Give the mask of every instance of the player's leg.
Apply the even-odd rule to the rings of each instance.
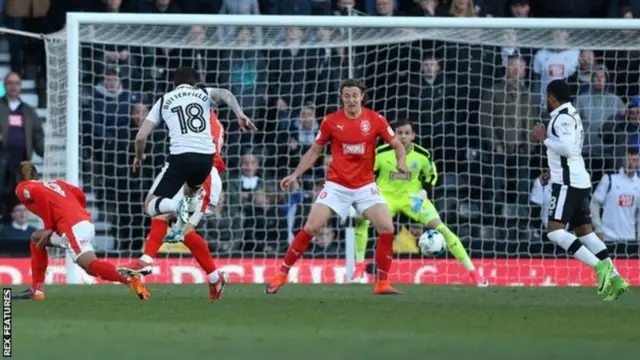
[[[419,213],[415,213],[410,207],[404,208],[404,213],[411,218],[430,228],[435,230],[442,234],[445,239],[447,247],[450,252],[464,267],[469,273],[473,281],[480,287],[484,287],[488,286],[488,281],[477,271],[466,250],[457,235],[443,223],[434,205],[428,198],[422,199],[422,205]]]
[[[375,256],[376,268],[376,281],[374,289],[374,294],[381,295],[389,295],[400,294],[402,293],[392,287],[389,278],[393,257],[393,247],[394,227],[392,217],[388,207],[386,203],[380,194],[375,183],[373,183],[357,190],[354,196],[354,202],[356,210],[369,220],[378,234]]]
[[[266,285],[265,294],[275,294],[286,282],[289,271],[308,248],[312,239],[324,226],[331,217],[334,212],[343,219],[347,215],[351,206],[353,195],[349,190],[333,183],[327,182],[315,201],[308,216],[306,223],[303,227],[296,235],[293,241],[287,251],[282,264],[272,280]]]
[[[602,262],[606,262],[610,263],[612,268],[610,278],[611,286],[604,300],[617,300],[622,294],[628,290],[629,286],[625,280],[617,271],[610,256],[607,248],[605,244],[595,233],[591,222],[590,199],[590,192],[587,188],[584,193],[579,211],[576,212],[570,222],[575,232],[582,244]]]
[[[570,222],[576,212],[580,212],[581,217],[585,215],[580,210],[580,204],[584,200],[580,198],[583,194],[576,189],[564,185],[556,184],[552,184],[552,195],[549,206],[548,237],[552,242],[564,249],[575,258],[594,269],[596,273],[598,281],[598,293],[602,294],[610,286],[610,277],[612,270],[611,262],[601,261],[585,246],[580,241],[577,237],[565,230],[566,224]]]
[[[186,154],[185,163],[188,165],[185,167],[186,177],[186,181],[183,188],[183,197],[182,201],[178,203],[178,217],[185,223],[189,223],[189,214],[197,210],[202,194],[200,190],[215,168],[213,166],[212,155],[204,154]]]
[[[65,231],[65,236],[71,249],[75,255],[75,260],[76,264],[86,271],[89,275],[100,278],[107,281],[119,282],[128,286],[134,291],[139,298],[145,300],[149,297],[149,293],[142,282],[139,276],[131,274],[126,275],[122,272],[118,270],[114,264],[98,259],[93,248],[92,243],[95,236],[95,228],[93,224],[88,221],[82,221],[72,226],[70,230]]]
[[[144,202],[144,207],[147,214],[152,217],[159,215],[176,212],[178,205],[173,199],[177,191],[182,187],[184,180],[184,175],[180,172],[183,170],[178,156],[170,155],[167,162],[155,179]]]
[[[14,295],[13,299],[45,300],[44,288],[46,275],[46,271],[48,266],[48,253],[46,247],[51,245],[50,239],[43,244],[37,245],[44,231],[43,229],[32,233],[30,244],[30,262],[32,278],[31,279],[31,286],[18,294]]]
[[[356,223],[355,229],[355,240],[354,238],[355,246],[355,262],[356,268],[352,275],[350,281],[357,281],[365,276],[366,272],[366,263],[365,258],[368,241],[368,236],[369,228],[371,224],[368,219],[358,219]]]

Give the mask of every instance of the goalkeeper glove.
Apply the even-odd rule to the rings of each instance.
[[[421,190],[418,194],[410,195],[411,201],[411,210],[415,213],[417,213],[421,211],[424,199],[426,199],[427,195],[425,190]]]

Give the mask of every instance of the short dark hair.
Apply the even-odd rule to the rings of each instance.
[[[571,102],[571,93],[569,84],[565,80],[561,79],[555,79],[550,82],[547,86],[546,92],[551,95],[559,102],[562,103]]]
[[[399,129],[397,128],[408,125],[409,126],[413,129],[412,121],[407,119],[398,119],[400,120],[396,120],[393,124],[393,128],[395,129]]]
[[[17,174],[17,182],[19,183],[23,181],[32,180],[38,180],[39,176],[38,172],[35,166],[29,161],[21,161],[19,167]]]
[[[174,72],[173,77],[173,82],[175,87],[181,84],[185,84],[189,85],[194,86],[198,83],[198,75],[194,69],[189,67],[181,67]]]
[[[117,69],[113,68],[107,68],[104,73],[104,75],[105,77],[110,76],[119,76],[119,73]]]
[[[629,156],[630,155],[638,155],[640,152],[640,150],[636,147],[629,147],[627,152]]]
[[[340,85],[339,92],[342,94],[343,89],[347,87],[355,87],[359,88],[364,94],[366,91],[366,87],[365,85],[361,80],[348,78],[342,81]]]

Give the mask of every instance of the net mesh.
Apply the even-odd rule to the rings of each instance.
[[[338,84],[349,75],[366,80],[369,106],[390,120],[412,119],[419,144],[431,150],[441,178],[429,195],[445,223],[459,236],[476,264],[495,283],[506,285],[538,285],[579,282],[591,276],[589,269],[578,267],[544,240],[540,209],[548,206],[548,191],[537,206],[530,201],[533,183],[546,166],[541,147],[532,142],[529,129],[546,116],[541,90],[552,78],[568,78],[576,95],[581,96],[587,133],[595,139],[585,147],[585,156],[597,182],[618,158],[599,138],[606,118],[623,116],[628,97],[637,94],[640,37],[636,31],[579,30],[567,31],[492,29],[381,29],[374,28],[332,29],[248,27],[120,25],[80,25],[81,65],[80,164],[82,185],[92,200],[99,231],[96,246],[103,254],[126,261],[139,255],[149,224],[142,207],[146,193],[169,153],[166,131],[155,130],[141,175],[132,175],[133,137],[150,106],[169,86],[169,73],[181,66],[196,67],[206,85],[231,89],[261,130],[254,134],[240,133],[230,112],[222,106],[218,111],[228,133],[224,156],[229,168],[223,177],[224,193],[217,213],[203,221],[200,230],[221,263],[235,266],[243,281],[260,282],[286,250],[291,238],[303,223],[325,173],[329,153],[305,175],[299,189],[284,194],[278,190],[277,180],[295,168],[303,151],[313,142],[322,115],[339,108]],[[44,174],[48,177],[64,176],[67,119],[66,37],[62,32],[47,39],[49,106]],[[421,257],[414,241],[424,228],[400,214],[397,223],[395,280],[403,282],[467,283],[467,275],[448,252],[436,259]],[[292,273],[294,281],[344,281],[343,274],[346,225],[334,218],[314,241],[303,264]],[[171,266],[183,262],[194,264],[186,251],[178,245],[159,255]],[[626,258],[637,256],[637,240],[614,245],[616,256]],[[600,71],[604,74],[608,101],[598,98],[593,75]],[[372,259],[375,236],[369,229],[366,258]],[[170,267],[159,270],[177,273]]]

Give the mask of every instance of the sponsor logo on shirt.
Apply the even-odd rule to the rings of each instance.
[[[389,172],[389,178],[392,180],[402,180],[407,181],[411,180],[411,173]]]
[[[620,194],[618,200],[618,206],[621,207],[630,207],[634,206],[635,202],[635,196],[633,195],[624,194]]]
[[[565,76],[565,65],[563,64],[550,64],[548,67],[548,76],[554,78],[564,78]]]
[[[390,134],[388,135],[395,136],[395,134],[392,128],[390,127],[392,126],[388,126],[387,128],[387,132]]]
[[[343,153],[345,154],[360,155],[364,155],[365,153],[365,145],[364,143],[360,143],[358,144],[343,144]]]

